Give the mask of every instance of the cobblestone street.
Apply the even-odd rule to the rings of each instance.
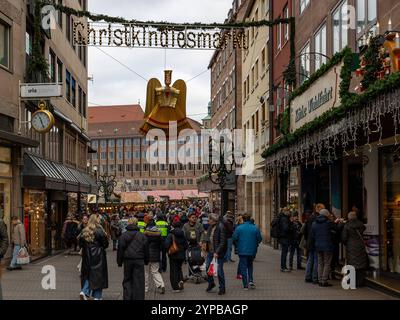
[[[287,300],[310,299],[335,300],[342,299],[347,300],[351,299],[358,300],[389,300],[395,298],[369,288],[345,291],[341,288],[340,281],[333,281],[334,286],[330,288],[322,288],[304,282],[304,271],[294,271],[290,273],[280,273],[279,268],[280,252],[266,246],[261,246],[256,260],[254,264],[256,289],[248,291],[242,289],[240,280],[236,280],[236,273],[237,263],[225,264],[225,269],[227,288],[227,294],[221,298],[217,294],[217,290],[211,293],[205,293],[206,283],[198,284],[186,282],[184,292],[172,294],[168,272],[162,275],[166,284],[166,295],[157,294],[150,280],[150,290],[145,299],[154,300],[260,300]],[[11,271],[4,270],[2,281],[4,299],[9,300],[79,300],[80,282],[77,266],[80,257],[75,255],[68,256],[58,255],[29,265],[20,271]],[[103,299],[108,300],[122,300],[122,268],[118,268],[116,264],[116,253],[108,249],[109,288],[103,292]],[[44,265],[53,265],[56,270],[56,290],[43,290],[41,285],[42,277],[41,271]],[[184,275],[187,274],[187,265],[183,266]],[[239,260],[235,255],[234,260]]]

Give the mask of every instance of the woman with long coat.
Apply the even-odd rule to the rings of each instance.
[[[366,228],[364,224],[357,218],[357,214],[354,212],[350,212],[348,215],[348,221],[345,225],[343,229],[342,236],[342,241],[346,248],[346,264],[353,266],[356,270],[356,284],[358,288],[364,285],[365,274],[368,267],[368,258],[363,238],[363,234]]]
[[[90,296],[96,300],[102,300],[102,290],[108,288],[108,271],[106,253],[105,249],[109,246],[108,236],[101,225],[100,216],[96,214],[92,214],[89,219],[87,226],[83,230],[79,238],[80,242],[80,246],[82,249],[82,260],[81,275],[82,289],[80,293],[80,300],[87,300]]]
[[[182,265],[186,258],[186,251],[188,247],[187,241],[185,237],[184,233],[182,229],[182,224],[179,222],[174,222],[172,226],[173,228],[170,233],[167,237],[164,244],[167,251],[172,246],[174,241],[177,245],[178,251],[171,255],[169,255],[170,269],[170,280],[172,288],[175,293],[179,292],[184,289],[183,283],[183,278]]]

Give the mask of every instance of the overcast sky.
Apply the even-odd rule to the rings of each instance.
[[[231,0],[142,0],[89,0],[89,10],[94,13],[100,13],[145,21],[198,22],[224,22],[228,12],[232,4]],[[145,108],[146,90],[147,82],[133,73],[105,54],[94,47],[89,47],[89,75],[93,75],[94,81],[89,83],[89,105],[136,104],[139,100],[143,109]],[[129,48],[112,48],[102,47],[103,50],[148,80],[155,76],[164,84],[164,74],[163,76],[165,49]],[[170,49],[166,51],[166,65],[173,70],[172,82],[178,79],[189,80],[207,69],[213,51],[206,50]],[[210,72],[208,71],[195,79],[187,83],[187,115],[199,121],[207,114],[207,105],[210,100]]]

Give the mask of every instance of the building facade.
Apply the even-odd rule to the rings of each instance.
[[[168,162],[178,153],[172,149],[164,141],[160,141],[160,150],[149,154],[152,160],[160,158],[158,163],[150,163],[148,156],[149,141],[138,131],[144,120],[144,113],[140,105],[125,105],[123,106],[89,107],[89,135],[92,141],[91,146],[96,152],[91,155],[90,163],[92,171],[97,171],[98,175],[115,175],[117,185],[115,189],[115,193],[145,190],[151,191],[158,190],[197,190],[196,179],[205,174],[206,168],[199,161],[185,164]],[[187,157],[191,157],[195,146],[200,149],[199,144],[194,145],[178,139],[177,152],[183,148],[188,148],[184,152]],[[201,125],[196,121],[188,119],[192,127],[200,136]],[[166,159],[165,163],[160,159]]]
[[[243,51],[242,56],[242,76],[241,81],[242,93],[242,124],[247,140],[247,136],[251,130],[254,136],[254,149],[253,160],[245,166],[246,174],[244,178],[245,182],[244,188],[245,198],[245,211],[252,214],[257,225],[259,225],[265,239],[269,233],[267,227],[268,213],[270,204],[268,199],[272,199],[269,194],[270,190],[270,182],[264,175],[265,168],[264,164],[264,160],[261,156],[262,152],[269,144],[270,125],[268,112],[269,108],[268,104],[269,94],[269,70],[270,66],[268,54],[269,42],[269,27],[260,27],[258,28],[249,28],[246,30],[249,41],[248,50]],[[270,7],[268,1],[259,0],[250,2],[244,17],[245,21],[251,21],[270,20]],[[255,169],[246,168],[249,165]]]
[[[282,102],[285,110],[279,109],[280,103],[275,102],[274,107],[287,114],[289,132],[283,132],[273,140],[274,146],[264,152],[268,171],[275,180],[274,191],[275,202],[281,207],[290,205],[299,211],[304,220],[317,203],[322,203],[338,217],[346,218],[349,211],[355,211],[367,227],[364,238],[369,254],[370,264],[375,270],[375,278],[368,280],[394,288],[399,287],[399,253],[397,244],[400,240],[398,212],[396,205],[398,173],[396,142],[398,138],[396,113],[399,87],[384,89],[390,79],[397,79],[399,75],[397,49],[400,44],[394,41],[399,25],[398,15],[399,5],[394,1],[314,1],[293,1],[293,12],[296,22],[296,88],[290,88],[290,98]],[[382,71],[375,74],[378,84],[370,83],[368,88],[363,82],[365,63],[363,59],[371,36],[383,35],[381,54],[385,55],[377,63],[382,63]]]
[[[223,49],[215,51],[208,66],[211,72],[211,115],[210,128],[219,130],[228,129],[232,130],[237,129],[242,129],[242,87],[241,83],[242,73],[242,50],[233,48],[233,44],[231,41],[230,45]],[[223,196],[228,204],[228,209],[235,212],[245,212],[244,195],[236,190],[243,190],[244,186],[244,177],[233,172],[228,179],[230,183],[225,187],[226,191]],[[246,0],[234,0],[225,22],[240,22],[244,21],[245,14],[250,1]],[[218,211],[221,200],[221,196],[218,185],[215,185],[205,179],[204,182],[207,186],[200,186],[201,189],[206,190],[211,193],[211,205]]]
[[[87,59],[86,48],[75,48],[72,41],[72,17],[57,12],[55,29],[41,30],[40,35],[34,34],[34,1],[19,1],[1,1],[0,9],[0,82],[8,86],[0,86],[1,150],[1,163],[4,168],[0,174],[0,207],[10,231],[10,216],[18,216],[25,225],[27,239],[33,258],[40,257],[63,247],[61,238],[62,224],[68,213],[74,215],[84,210],[85,194],[96,192],[94,182],[87,173],[87,154],[89,138],[87,134],[86,108],[87,102]],[[34,36],[41,36],[39,40],[42,54],[48,62],[47,77],[41,78],[41,82],[62,84],[62,97],[46,99],[47,106],[55,118],[55,124],[48,133],[38,133],[32,128],[31,121],[32,115],[37,109],[38,101],[19,101],[19,83],[37,82],[28,73],[33,54]],[[64,0],[65,4],[77,9],[86,8],[86,1]]]

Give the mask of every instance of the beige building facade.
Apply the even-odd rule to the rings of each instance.
[[[55,14],[55,25],[50,29],[42,27],[39,35],[34,34],[34,22],[35,2],[19,0],[13,1],[0,1],[0,83],[5,85],[0,85],[0,161],[2,169],[0,173],[0,210],[9,226],[11,216],[18,216],[24,224],[32,258],[40,257],[63,247],[61,236],[62,224],[67,214],[75,215],[83,212],[86,195],[97,192],[95,182],[87,173],[87,157],[89,138],[87,134],[87,48],[73,46],[73,22],[75,18],[59,12]],[[53,98],[44,98],[48,109],[56,119],[54,125],[48,133],[38,133],[32,128],[31,121],[39,100],[19,100],[19,83],[48,82],[62,85],[61,97]],[[48,63],[47,77],[42,78],[27,73],[34,54],[34,36],[40,36],[40,51]],[[87,1],[61,0],[57,2],[76,9],[87,9]]]
[[[245,211],[252,213],[256,223],[260,228],[265,238],[269,235],[268,229],[269,225],[267,215],[270,215],[271,185],[269,178],[264,172],[264,160],[261,156],[262,151],[269,145],[269,108],[267,103],[269,96],[269,65],[268,56],[269,28],[265,27],[249,28],[246,30],[249,41],[249,49],[242,52],[242,76],[241,80],[242,94],[242,126],[246,133],[252,129],[254,136],[254,148],[253,161],[248,161],[248,165],[245,169],[247,173],[245,177]],[[249,21],[269,20],[270,15],[269,2],[261,0],[251,1],[244,20]]]

